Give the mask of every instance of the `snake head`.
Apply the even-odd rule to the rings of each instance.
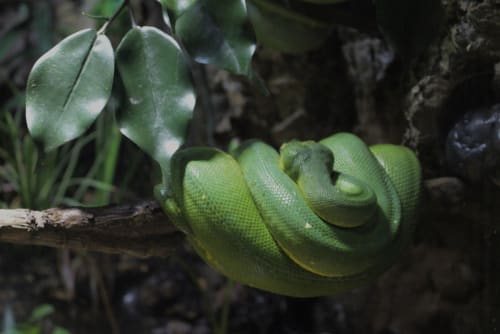
[[[313,141],[292,141],[282,145],[280,149],[280,161],[282,170],[287,174],[296,182],[300,176],[300,175],[307,172],[305,169],[309,166],[319,166],[326,167],[326,170],[331,171],[333,168],[334,158],[332,153],[328,148],[323,145]]]
[[[300,142],[294,141],[281,146],[281,168],[297,185],[310,208],[324,220],[332,224],[345,227],[354,227],[362,225],[371,220],[377,211],[376,195],[365,182],[345,174],[340,174],[333,171],[334,163],[333,153],[325,145],[311,141]]]

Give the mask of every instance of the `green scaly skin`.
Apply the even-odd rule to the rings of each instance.
[[[290,143],[282,147],[282,157],[271,147],[259,141],[249,141],[234,151],[233,156],[213,148],[191,148],[178,151],[171,160],[171,187],[168,194],[162,199],[163,206],[170,219],[183,231],[199,254],[213,267],[233,280],[261,289],[288,296],[305,297],[337,294],[362,285],[387,269],[411,241],[419,198],[421,178],[419,163],[413,152],[403,146],[389,145],[377,145],[369,148],[356,136],[342,132],[317,143]],[[334,223],[324,221],[309,207],[308,202],[332,215]],[[348,219],[348,227],[335,225],[335,210],[328,207],[341,208],[342,221]],[[340,202],[332,201],[324,196],[324,192],[336,195]],[[311,178],[309,173],[324,174]],[[356,202],[356,197],[361,195],[361,204]],[[334,159],[329,158],[328,150],[332,151]],[[354,218],[349,220],[349,211]]]

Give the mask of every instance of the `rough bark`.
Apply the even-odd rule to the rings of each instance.
[[[156,201],[144,201],[129,205],[122,205],[94,208],[53,208],[42,211],[37,211],[24,209],[0,210],[0,241],[21,244],[35,245],[110,253],[119,253],[142,257],[153,256],[159,256],[164,257],[172,254],[182,237],[168,220]]]

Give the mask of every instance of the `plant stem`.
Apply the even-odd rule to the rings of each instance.
[[[132,27],[136,27],[137,25],[133,12],[132,8],[130,6],[129,9],[129,16],[132,26]]]
[[[124,8],[129,6],[129,0],[124,0],[122,4],[120,6],[115,12],[103,25],[100,29],[99,28],[98,34],[102,34],[106,33],[107,28],[120,14],[123,10]],[[135,23],[136,22],[133,22],[133,26]]]
[[[106,147],[105,151],[107,156],[102,167],[102,169],[99,182],[100,180],[105,184],[112,185],[114,180],[118,158],[121,141],[121,135],[118,128],[114,124],[110,124],[107,121],[107,128],[110,133],[107,139]],[[98,195],[97,202],[101,205],[108,204],[110,199],[111,191],[100,191]]]

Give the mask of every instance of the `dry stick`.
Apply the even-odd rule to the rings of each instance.
[[[0,210],[0,242],[8,242],[18,244],[40,245],[58,248],[125,254],[142,257],[155,256],[165,257],[174,253],[176,248],[184,238],[164,214],[157,202],[153,201],[143,201],[135,204],[111,206],[95,208],[53,208],[42,211],[36,211],[24,209]]]

